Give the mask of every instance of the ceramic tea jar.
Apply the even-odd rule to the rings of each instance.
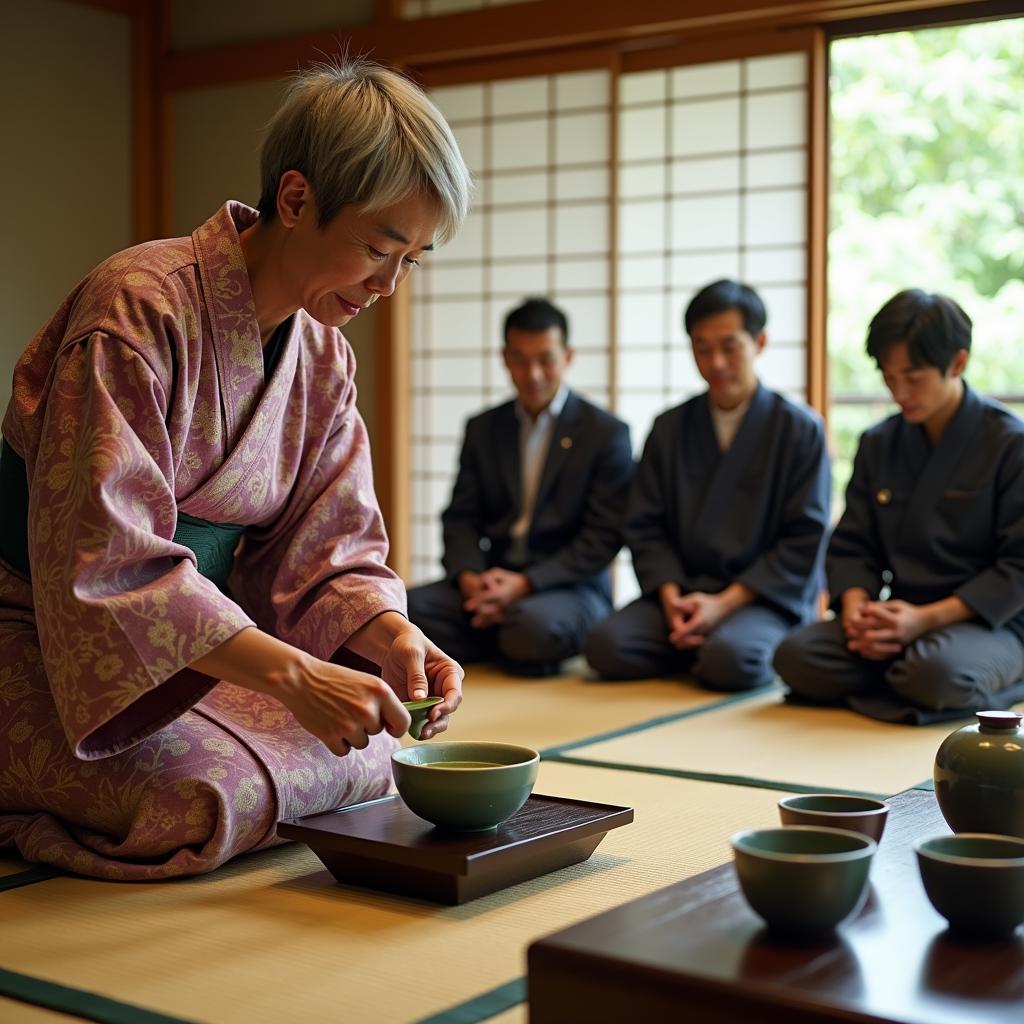
[[[935,793],[942,813],[953,832],[983,833],[1024,837],[1024,731],[1021,727],[1022,715],[1012,711],[981,711],[976,714],[978,722],[960,729],[947,737],[938,750],[934,766]]]

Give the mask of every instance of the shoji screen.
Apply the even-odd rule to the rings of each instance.
[[[760,359],[760,374],[765,383],[802,402],[806,395],[806,209],[807,128],[806,57],[801,53],[625,73],[619,77],[617,273],[618,301],[615,409],[630,424],[637,455],[657,413],[704,389],[682,323],[683,310],[699,287],[723,276],[741,279],[758,288],[769,310],[769,345]],[[635,596],[638,590],[627,551],[617,560],[616,599],[619,605]]]
[[[656,413],[703,389],[682,326],[683,310],[698,287],[724,276],[742,279],[759,289],[769,310],[769,344],[759,363],[764,383],[802,402],[806,398],[807,152],[806,56],[800,53],[622,74],[619,80],[617,412],[630,423],[638,450]]]
[[[502,321],[506,312],[528,295],[547,295],[567,310],[576,360],[570,372],[570,385],[603,405],[609,404],[610,300],[610,72],[595,70],[439,88],[431,92],[456,133],[478,187],[472,214],[456,241],[427,258],[413,282],[410,337],[412,398],[412,488],[411,583],[426,581],[439,573],[441,534],[439,516],[449,497],[466,417],[511,395],[500,355]]]

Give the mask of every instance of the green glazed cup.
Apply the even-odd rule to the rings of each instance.
[[[441,828],[466,832],[490,830],[513,815],[523,806],[533,789],[539,766],[539,753],[527,747],[502,743],[478,741],[434,742],[400,749],[392,754],[393,775],[399,794],[412,812]]]
[[[1024,920],[1024,839],[1006,836],[969,833],[921,840],[914,845],[925,893],[934,907],[949,923],[952,931],[983,937],[1009,937]]]
[[[806,794],[786,797],[778,801],[780,819],[783,825],[802,825],[850,830],[870,836],[876,842],[880,841],[885,825],[889,808],[885,802],[870,798],[838,794]]]
[[[443,696],[432,696],[418,700],[402,702],[411,717],[411,723],[407,733],[414,739],[419,740],[423,728],[429,720],[429,713],[432,708],[443,701]]]
[[[732,839],[736,870],[742,892],[750,905],[774,930],[799,934],[827,933],[857,910],[865,897],[871,860],[877,848],[875,840],[862,834],[840,829],[803,826],[787,826],[737,833]]]

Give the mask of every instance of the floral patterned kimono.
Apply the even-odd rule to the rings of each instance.
[[[36,337],[16,365],[13,394],[2,432],[28,486],[27,527],[21,529],[30,572],[0,559],[0,847],[15,845],[26,859],[108,879],[152,879],[210,870],[234,855],[275,842],[276,821],[378,796],[388,790],[393,739],[381,734],[366,748],[339,759],[300,727],[281,703],[204,675],[187,666],[252,623],[324,660],[334,657],[352,634],[381,611],[405,611],[405,588],[384,563],[387,541],[374,493],[365,427],[355,407],[354,355],[339,331],[319,325],[300,310],[285,329],[279,358],[269,380],[238,232],[254,222],[256,211],[230,202],[189,237],[148,243],[115,255],[89,274]],[[174,539],[179,515],[245,527],[225,591],[199,572],[194,551]]]

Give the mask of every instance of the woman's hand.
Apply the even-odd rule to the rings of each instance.
[[[209,675],[273,697],[285,705],[304,729],[319,739],[336,755],[343,756],[353,749],[365,749],[371,736],[385,730],[395,737],[403,736],[411,721],[394,689],[379,677],[318,659],[254,627],[241,631],[207,654],[193,662],[193,667]]]
[[[415,700],[432,695],[441,695],[445,699],[430,710],[427,723],[421,732],[420,739],[426,740],[448,728],[448,718],[461,704],[464,673],[462,667],[426,638],[419,628],[407,622],[390,643],[381,665],[382,678],[404,699]]]
[[[386,731],[394,737],[402,737],[412,720],[394,690],[382,678],[308,656],[298,670],[276,680],[274,686],[265,691],[282,702],[306,731],[317,737],[337,756],[344,756],[352,749],[363,749],[368,746],[370,736]]]

